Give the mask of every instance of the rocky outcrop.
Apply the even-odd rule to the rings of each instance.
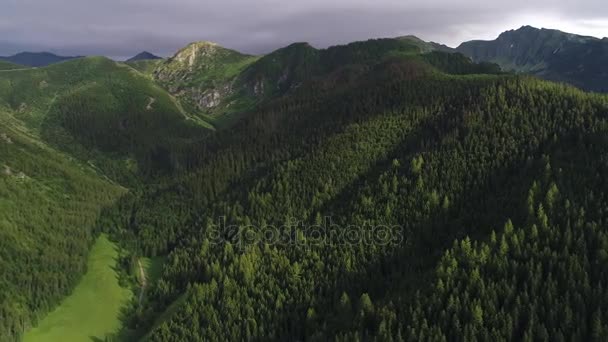
[[[203,111],[209,111],[221,105],[226,98],[232,95],[236,77],[230,74],[230,63],[234,63],[235,67],[242,67],[244,61],[252,57],[232,50],[226,49],[212,42],[196,42],[189,45],[177,52],[174,56],[163,63],[154,71],[154,77],[173,95]]]
[[[205,92],[204,92],[202,96],[197,102],[199,108],[204,109],[208,109],[216,107],[221,103],[222,97],[219,91],[215,90],[209,90]]]
[[[0,139],[7,143],[7,144],[11,144],[13,143],[11,138],[5,133],[1,133],[0,135]]]

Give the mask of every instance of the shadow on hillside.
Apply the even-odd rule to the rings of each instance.
[[[529,153],[538,157],[535,163],[519,159],[506,160],[503,165],[486,170],[483,183],[469,188],[465,188],[453,199],[450,210],[426,218],[418,222],[412,222],[404,233],[408,243],[387,251],[384,255],[369,261],[357,271],[336,276],[333,285],[316,289],[320,299],[315,305],[320,308],[329,308],[317,321],[334,322],[340,317],[336,303],[343,292],[348,294],[354,300],[363,293],[368,293],[374,302],[383,303],[396,292],[401,294],[397,306],[407,309],[409,298],[404,293],[413,293],[424,288],[434,274],[435,267],[443,254],[455,240],[468,236],[473,240],[486,240],[493,229],[500,229],[509,218],[515,225],[525,219],[522,215],[527,193],[532,182],[537,177],[542,177],[543,162],[541,156],[547,146],[542,145]],[[338,208],[343,200],[356,194],[359,185],[369,179],[375,179],[364,174],[332,202],[327,204],[324,209],[330,211],[334,205]],[[421,150],[405,141],[400,152],[395,151],[399,158],[412,157],[412,153]],[[341,324],[328,324],[327,336],[332,336],[340,331],[333,329]],[[290,322],[284,322],[284,326],[290,327],[296,331],[301,330]],[[296,303],[286,309],[287,312],[296,310],[301,303]],[[380,173],[387,167],[380,167],[370,173]],[[392,159],[390,155],[386,163]]]

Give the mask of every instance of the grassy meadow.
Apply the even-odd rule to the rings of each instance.
[[[25,334],[24,342],[39,342],[56,341],[69,342],[92,341],[103,341],[106,335],[117,332],[121,326],[121,308],[128,302],[132,295],[130,290],[119,286],[116,272],[114,268],[118,254],[117,247],[105,235],[101,235],[96,242],[91,251],[88,263],[88,270],[72,294],[63,301],[59,307],[44,318],[37,327]]]

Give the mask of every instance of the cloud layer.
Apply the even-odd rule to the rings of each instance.
[[[191,41],[208,40],[242,51],[252,53],[263,53],[295,41],[307,41],[318,47],[371,38],[414,34],[426,40],[432,40],[454,46],[465,40],[476,39],[493,39],[502,31],[526,24],[603,37],[608,35],[608,2],[601,0],[580,0],[575,2],[567,0],[487,0],[480,4],[479,0],[330,0],[224,0],[220,1],[198,0],[4,0],[0,17],[0,56],[26,50],[31,51],[47,50],[63,54],[126,57],[146,49],[165,57]]]

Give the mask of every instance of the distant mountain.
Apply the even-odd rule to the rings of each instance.
[[[524,26],[519,29],[504,32],[494,41],[484,41],[476,40],[463,43],[456,50],[470,57],[475,61],[487,61],[497,63],[505,70],[532,74],[548,80],[566,82],[586,90],[608,92],[608,38],[600,39],[586,36],[582,36],[551,29],[539,29],[529,26]]]
[[[146,51],[144,51],[129,59],[125,61],[126,64],[139,71],[145,74],[151,75],[157,67],[163,63],[165,59],[161,57],[155,55]]]
[[[1,60],[7,61],[15,64],[34,67],[40,67],[64,61],[82,57],[80,56],[60,56],[47,52],[31,53],[33,52],[23,52],[12,56],[6,57],[0,57],[0,61]]]
[[[163,58],[158,56],[157,56],[149,52],[145,51],[144,51],[127,60],[126,62],[132,62],[146,60],[158,60]]]

